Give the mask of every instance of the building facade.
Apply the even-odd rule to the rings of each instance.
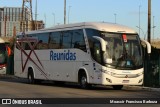
[[[36,28],[34,28],[38,30],[39,29],[44,29],[44,24],[42,20],[40,21],[34,21],[35,25]]]
[[[29,23],[31,23],[31,15],[30,17],[31,13],[30,15],[31,11],[30,13],[26,8],[23,16],[23,21],[22,18],[22,8],[20,7],[3,7],[1,8],[0,9],[0,36],[3,37],[12,37],[15,33],[16,31],[16,33],[20,32],[21,28],[20,27],[21,22],[24,21],[25,21],[26,31],[29,31],[33,29],[33,26]],[[43,26],[43,21],[41,23]],[[42,28],[37,27],[40,29]]]
[[[21,16],[22,8],[16,7],[2,7],[4,8],[0,8],[0,31],[1,37],[11,37],[13,36],[14,28],[14,27],[16,28],[16,32],[20,32],[20,24]]]

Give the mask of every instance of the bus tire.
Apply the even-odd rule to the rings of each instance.
[[[40,79],[34,79],[34,84],[41,84],[42,80]]]
[[[80,75],[79,82],[82,89],[88,89],[92,86],[89,84],[88,85],[87,78],[86,73],[85,75],[84,73]]]
[[[28,83],[30,84],[34,84],[35,82],[33,71],[34,70],[30,69],[28,71]]]
[[[112,86],[114,90],[121,90],[123,87],[123,85],[114,85]]]

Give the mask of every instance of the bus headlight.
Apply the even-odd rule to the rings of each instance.
[[[105,79],[110,83],[112,83],[111,79],[107,78]]]
[[[0,70],[6,69],[6,67],[1,67]]]
[[[143,81],[143,79],[140,79],[138,83],[144,82]]]

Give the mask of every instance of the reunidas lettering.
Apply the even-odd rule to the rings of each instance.
[[[50,60],[68,60],[66,61],[70,60],[70,61],[74,60],[72,61],[76,60],[76,53],[70,52],[70,50],[63,50],[65,51],[60,53],[56,52],[55,52],[51,50],[50,53]]]

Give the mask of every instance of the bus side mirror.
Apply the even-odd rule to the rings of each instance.
[[[106,52],[106,48],[107,42],[103,39],[102,38],[97,36],[93,36],[93,38],[94,38],[99,41],[100,41],[103,53],[104,52]]]
[[[104,61],[104,62],[109,64],[113,63],[112,59],[110,58],[106,58]]]
[[[150,54],[151,54],[151,46],[149,42],[145,40],[141,40],[143,46],[145,44],[147,47],[147,53]]]
[[[102,49],[104,56],[103,54],[104,59],[103,57],[104,61],[104,63],[108,63],[108,64],[112,63],[112,58],[109,58],[109,57],[106,51],[106,47],[108,43],[108,42],[103,39],[102,38],[97,36],[93,36],[93,38],[94,38],[99,41],[100,41]]]

